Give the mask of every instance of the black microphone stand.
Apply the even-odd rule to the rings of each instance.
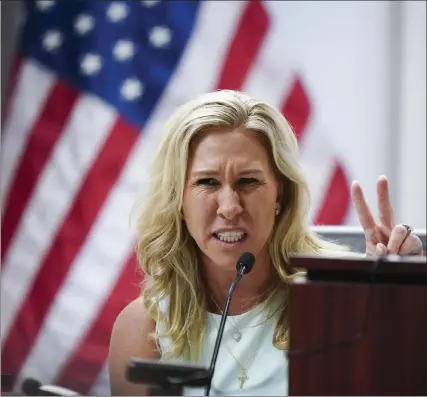
[[[210,367],[209,369],[210,375],[207,386],[206,384],[205,396],[209,396],[211,385],[212,380],[218,356],[220,346],[226,322],[233,293],[238,283],[241,279],[247,272],[245,266],[240,266],[236,277],[233,281],[229,289],[225,306],[221,319],[215,344]]]

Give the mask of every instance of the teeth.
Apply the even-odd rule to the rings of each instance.
[[[217,237],[222,241],[231,243],[239,241],[244,237],[244,233],[242,232],[224,232],[222,233],[217,233]]]

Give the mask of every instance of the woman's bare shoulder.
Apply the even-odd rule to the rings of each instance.
[[[121,329],[123,329],[127,332],[129,331],[128,326],[144,327],[155,327],[155,322],[151,318],[147,310],[144,305],[143,301],[141,297],[139,297],[124,307],[116,319],[113,328],[113,332],[120,332]]]
[[[158,359],[160,356],[156,342],[153,338],[155,331],[156,324],[152,319],[144,305],[142,299],[138,298],[127,305],[118,316],[113,327],[110,342],[108,364],[109,364],[110,386],[112,395],[141,395],[142,390],[141,386],[132,384],[125,379],[126,367],[131,358],[135,357],[147,359]]]

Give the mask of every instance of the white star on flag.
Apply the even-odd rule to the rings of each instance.
[[[171,40],[172,34],[170,29],[166,27],[162,26],[154,26],[156,27],[152,28],[149,34],[149,40],[152,45],[157,48],[165,47]]]
[[[40,0],[36,2],[36,4],[37,8],[41,11],[46,11],[53,7],[55,5],[55,1],[51,0]]]
[[[47,32],[46,32],[42,40],[42,45],[44,49],[50,52],[54,51],[60,47],[62,43],[62,33],[57,30],[51,30]]]
[[[133,43],[131,41],[127,40],[119,40],[115,45],[113,51],[113,53],[116,59],[120,61],[124,61],[134,56],[135,51],[135,47]]]
[[[117,22],[125,18],[128,14],[128,10],[127,5],[120,2],[113,2],[109,7],[107,11],[107,15],[109,19],[113,22]]]
[[[83,73],[87,75],[92,75],[99,71],[101,67],[102,63],[101,58],[99,55],[95,54],[89,54],[85,55],[80,65]]]
[[[75,30],[78,34],[83,36],[89,32],[94,28],[94,24],[95,22],[93,17],[87,14],[80,14],[76,19],[74,26]]]
[[[156,5],[161,1],[159,0],[142,0],[141,3],[143,5],[147,7],[151,7]]]
[[[133,101],[140,97],[143,94],[144,88],[142,84],[138,79],[134,78],[130,78],[125,80],[121,88],[121,93],[124,98],[129,101]]]

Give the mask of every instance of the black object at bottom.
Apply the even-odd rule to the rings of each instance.
[[[178,396],[183,395],[183,387],[204,387],[210,382],[210,370],[206,367],[181,363],[160,362],[156,360],[148,360],[132,358],[127,367],[126,377],[130,382],[147,384],[151,387],[148,395],[153,396]]]
[[[150,386],[149,391],[147,395],[150,396],[182,396],[183,394],[183,388],[180,386],[173,387],[171,386],[167,387],[163,387],[155,385],[154,386]]]
[[[12,389],[13,381],[13,376],[9,374],[1,374],[1,390],[4,391],[10,391],[11,387]]]

